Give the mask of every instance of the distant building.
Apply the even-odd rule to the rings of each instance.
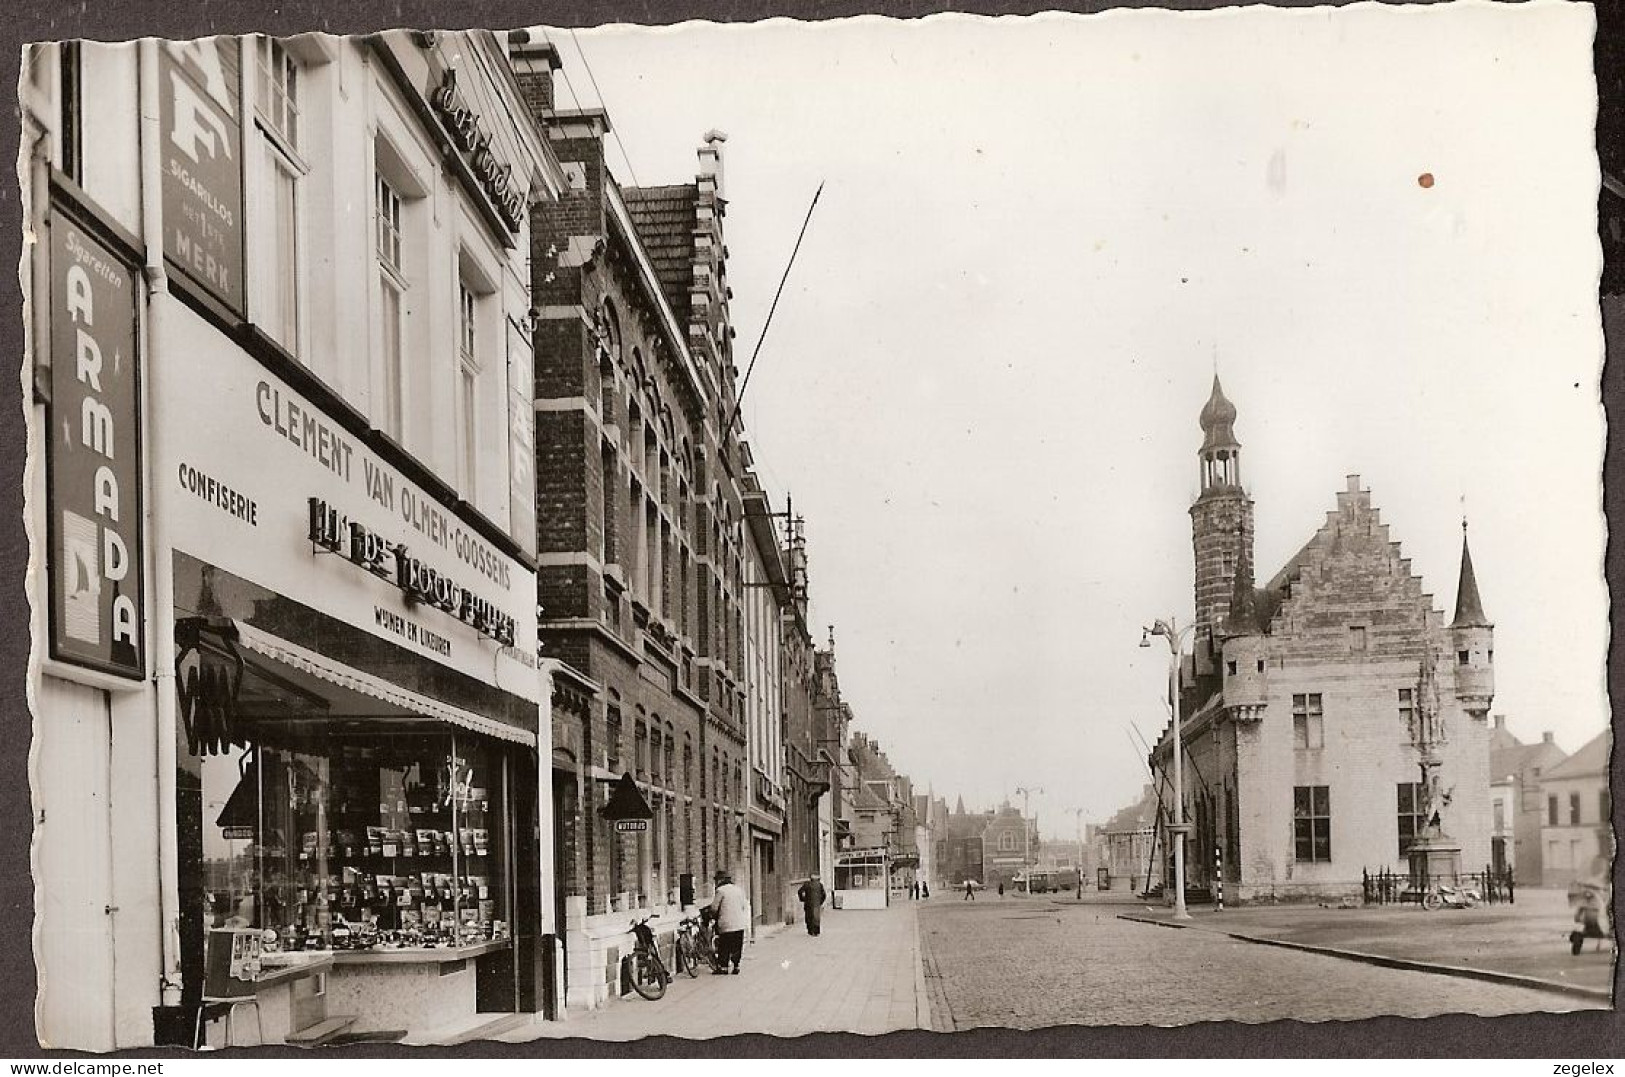
[[[1094,830],[1095,885],[1100,886],[1102,868],[1105,872],[1105,889],[1141,892],[1150,884],[1160,880],[1163,873],[1160,863],[1162,851],[1159,847],[1160,828],[1156,824],[1160,803],[1153,786],[1147,783],[1137,801],[1121,810]]]
[[[1490,733],[1490,754],[1489,771],[1493,799],[1491,865],[1498,871],[1511,867],[1518,885],[1539,886],[1543,879],[1543,850],[1540,833],[1545,816],[1545,804],[1541,791],[1542,776],[1566,758],[1566,753],[1556,745],[1551,732],[1544,732],[1541,742],[1525,744],[1507,729],[1505,715],[1495,715]]]
[[[1262,589],[1253,580],[1253,504],[1242,484],[1235,410],[1216,379],[1201,415],[1200,493],[1192,507],[1196,614],[1192,654],[1182,657],[1179,681],[1185,743],[1184,815],[1193,826],[1187,849],[1187,880],[1196,887],[1210,884],[1216,852],[1222,853],[1228,894],[1237,899],[1330,896],[1358,892],[1363,869],[1405,868],[1408,847],[1438,806],[1442,833],[1460,846],[1460,863],[1469,871],[1489,862],[1491,834],[1487,713],[1493,694],[1493,627],[1484,614],[1464,531],[1455,619],[1448,626],[1372,505],[1370,493],[1352,475],[1320,529]],[[1150,759],[1162,782],[1171,772],[1171,735],[1165,728]]]
[[[1010,888],[1017,876],[1023,875],[1035,863],[1039,847],[1036,819],[1025,819],[1019,809],[1005,802],[989,816],[982,832],[983,858],[983,882],[990,887],[1004,886]]]
[[[936,837],[936,857],[940,879],[947,885],[960,889],[966,881],[984,882],[985,871],[982,836],[990,818],[990,813],[970,813],[965,810],[963,799],[959,797],[953,812],[948,814],[945,828]]]
[[[1546,819],[1540,833],[1543,850],[1543,886],[1562,887],[1577,879],[1610,879],[1613,845],[1609,782],[1610,732],[1605,730],[1569,757],[1546,772],[1542,780],[1542,792],[1546,801]]]

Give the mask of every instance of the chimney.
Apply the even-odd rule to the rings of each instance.
[[[558,51],[550,42],[533,42],[528,31],[520,29],[508,34],[508,49],[510,62],[527,106],[534,117],[540,120],[544,114],[555,110],[555,86],[552,73],[562,66]]]
[[[718,200],[726,201],[722,159],[722,144],[726,142],[727,134],[713,128],[705,134],[703,144],[698,151],[699,167],[698,175],[703,189],[708,179],[712,192]]]
[[[1493,715],[1494,721],[1494,728],[1497,730],[1504,730],[1505,726],[1505,715],[1501,714]]]
[[[1554,744],[1554,733],[1551,731],[1546,731],[1542,733],[1543,739],[1543,743],[1548,744]]]

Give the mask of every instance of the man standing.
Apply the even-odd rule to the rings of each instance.
[[[974,881],[967,879],[965,882],[965,896],[963,900],[975,900],[974,888],[975,886]]]
[[[803,906],[806,929],[809,936],[818,936],[821,932],[821,908],[826,896],[826,891],[816,874],[812,874],[798,890],[798,898]]]
[[[734,883],[728,871],[718,871],[715,876],[716,888],[710,908],[717,921],[717,945],[721,967],[716,974],[724,974],[731,963],[732,974],[739,975],[745,931],[749,925],[748,899],[743,889]]]

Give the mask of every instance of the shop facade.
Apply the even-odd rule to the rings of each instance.
[[[232,1040],[443,1039],[497,1015],[547,1010],[555,972],[550,725],[540,719],[552,680],[537,648],[528,204],[556,198],[564,178],[519,101],[502,42],[491,34],[387,34],[359,40],[321,37],[38,47],[24,95],[30,138],[29,218],[39,231],[29,282],[35,464],[29,514],[38,573],[35,676],[39,1033],[47,1045],[99,1050],[225,1039],[222,999],[254,995],[260,1017]]]

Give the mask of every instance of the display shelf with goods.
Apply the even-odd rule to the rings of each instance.
[[[499,831],[504,780],[500,756],[473,736],[377,730],[363,734],[342,732],[328,724],[312,736],[267,735],[236,758],[210,759],[205,767],[205,793],[233,780],[208,844],[225,854],[205,858],[214,926],[253,926],[263,930],[265,965],[273,967],[307,951],[330,951],[340,964],[382,959],[455,959],[501,947],[510,936]]]

